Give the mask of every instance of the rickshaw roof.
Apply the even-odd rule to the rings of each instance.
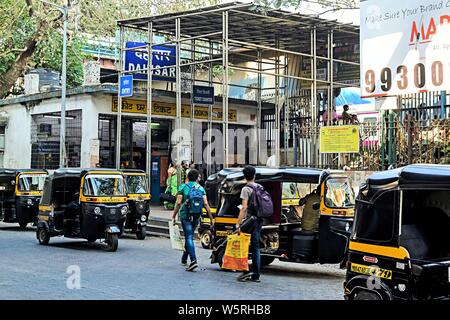
[[[109,168],[61,168],[56,170],[55,170],[53,174],[53,178],[70,177],[81,177],[89,173],[96,172],[108,174],[109,173],[122,173],[118,170]]]
[[[44,172],[48,173],[48,171],[44,169],[16,169],[0,168],[0,175],[16,175],[25,172],[36,172],[36,173],[40,172]]]
[[[291,167],[255,167],[256,171],[256,182],[287,182],[310,183],[319,183],[331,173],[327,170],[311,168]],[[228,168],[230,169],[225,169],[219,172],[219,175],[226,176],[225,180],[232,181],[244,180],[243,168]]]
[[[367,182],[369,186],[382,186],[390,184],[397,183],[400,188],[435,188],[439,187],[446,188],[450,188],[450,165],[420,164],[413,164],[415,165],[410,165],[396,169],[375,173],[368,177]]]

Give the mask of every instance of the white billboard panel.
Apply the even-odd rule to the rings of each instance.
[[[361,50],[361,84],[362,96],[382,96],[407,94],[420,92],[446,90],[450,89],[450,0],[409,0],[405,1],[393,0],[369,0],[360,2],[361,12],[361,30],[360,34]]]

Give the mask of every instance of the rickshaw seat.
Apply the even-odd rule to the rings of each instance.
[[[411,258],[416,259],[421,259],[426,258],[429,254],[429,243],[425,237],[423,233],[418,227],[417,225],[413,224],[402,225],[402,233],[400,241],[400,245],[406,248],[409,253]]]

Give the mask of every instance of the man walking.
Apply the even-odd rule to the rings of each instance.
[[[192,169],[187,173],[188,182],[180,186],[177,195],[177,199],[174,210],[172,219],[172,223],[175,223],[176,216],[179,212],[185,239],[185,250],[183,253],[181,261],[182,265],[187,265],[188,256],[191,263],[187,266],[186,271],[192,271],[198,267],[193,238],[196,229],[198,225],[202,209],[205,208],[211,220],[211,224],[213,225],[214,221],[207,199],[205,190],[199,185],[200,175],[196,169]]]
[[[252,255],[252,261],[251,272],[247,272],[238,277],[238,281],[248,281],[260,282],[260,236],[263,220],[258,216],[251,199],[255,188],[259,187],[263,188],[255,182],[256,169],[252,166],[247,166],[242,170],[247,184],[242,188],[240,197],[242,201],[242,203],[236,227],[239,233],[240,231],[240,226],[244,219],[253,218],[254,222],[251,234],[250,247],[250,252]]]

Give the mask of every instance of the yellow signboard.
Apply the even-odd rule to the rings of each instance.
[[[359,129],[357,125],[347,125],[345,126],[329,126],[320,128],[320,153],[359,153]]]
[[[147,114],[147,104],[145,100],[126,99],[122,99],[122,112],[128,113]],[[176,117],[176,105],[164,102],[152,102],[152,116],[169,116]],[[208,107],[200,106],[194,106],[194,119],[208,119]],[[213,108],[212,113],[212,121],[223,121],[223,113],[221,108]],[[182,117],[189,118],[191,113],[191,109],[190,105],[182,105],[181,112]],[[229,109],[228,116],[228,120],[231,122],[237,122],[237,111],[234,109]],[[112,105],[112,111],[117,112],[118,101],[117,98],[113,98]]]

